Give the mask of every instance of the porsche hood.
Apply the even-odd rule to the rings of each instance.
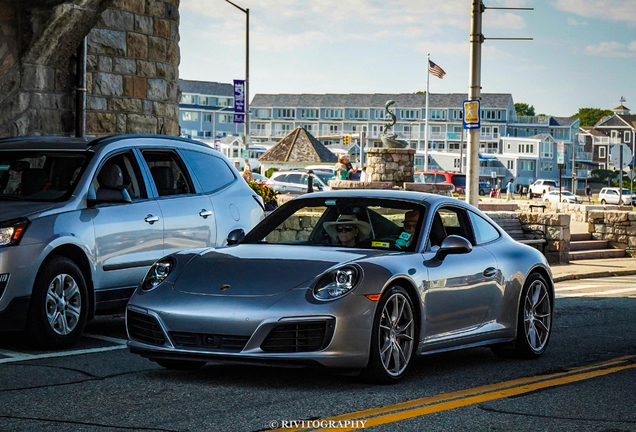
[[[192,259],[174,282],[174,289],[179,292],[203,295],[232,296],[271,296],[283,293],[312,280],[321,273],[338,264],[353,261],[373,255],[377,255],[379,251],[354,249],[350,250],[330,247],[275,245],[247,245],[210,249]]]

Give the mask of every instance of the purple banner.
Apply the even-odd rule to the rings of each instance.
[[[234,114],[234,119],[233,123],[244,123],[245,121],[245,115],[243,114]]]
[[[234,80],[234,111],[237,113],[245,113],[245,80]]]

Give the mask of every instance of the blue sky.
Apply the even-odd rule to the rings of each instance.
[[[435,93],[460,93],[468,90],[469,52],[470,0],[234,0],[241,7],[250,9],[250,95],[257,93],[408,93],[426,89],[426,54],[446,71],[445,79],[430,77],[430,92]],[[534,7],[534,11],[487,10],[484,15],[483,32],[485,37],[533,37],[533,41],[486,41],[483,46],[482,77],[482,92],[512,94],[515,101],[535,105],[536,112],[560,116],[572,116],[580,107],[615,108],[623,95],[627,106],[636,114],[636,0],[485,0],[486,7]],[[245,14],[222,0],[181,0],[181,20],[181,78],[230,83],[245,76]]]

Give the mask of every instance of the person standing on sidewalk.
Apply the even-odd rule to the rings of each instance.
[[[592,203],[592,199],[591,188],[589,184],[586,184],[585,191],[586,196],[588,200],[588,202]]]
[[[507,193],[507,201],[514,200],[514,180],[512,177],[508,182],[506,187]]]

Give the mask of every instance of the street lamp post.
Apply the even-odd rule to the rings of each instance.
[[[213,142],[215,142],[216,138],[216,114],[221,111],[227,109],[231,107],[227,106],[222,108],[221,108],[212,112],[212,116],[213,124],[212,134]]]
[[[244,135],[245,137],[244,142],[247,151],[249,140],[249,135],[250,131],[249,127],[250,125],[249,98],[249,8],[244,9],[229,0],[224,0],[246,14],[246,40],[245,63],[245,116],[244,127],[245,131]]]

